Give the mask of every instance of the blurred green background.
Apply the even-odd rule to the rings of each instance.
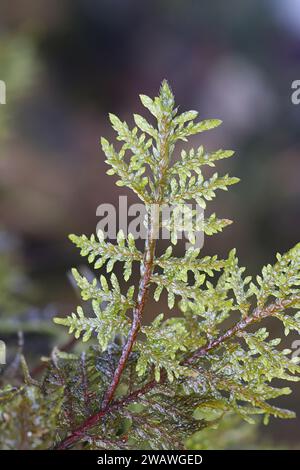
[[[116,203],[125,190],[116,187],[112,178],[108,177],[99,144],[100,135],[112,136],[107,117],[109,110],[126,120],[134,112],[141,112],[138,93],[155,95],[163,78],[168,79],[182,110],[199,109],[200,118],[221,118],[224,126],[192,141],[193,146],[203,143],[210,149],[231,148],[236,150],[236,158],[224,161],[217,169],[240,177],[242,182],[227,193],[220,194],[210,209],[236,222],[223,233],[205,241],[205,252],[225,256],[229,249],[236,245],[242,265],[248,266],[251,274],[255,274],[262,265],[273,260],[275,251],[284,251],[300,240],[300,157],[300,107],[291,103],[291,82],[300,78],[300,2],[296,0],[231,0],[223,1],[161,0],[157,1],[119,0],[14,0],[0,0],[0,79],[7,83],[7,105],[0,105],[0,221],[3,234],[0,238],[0,252],[5,263],[13,269],[12,288],[25,303],[34,307],[24,307],[25,317],[38,332],[25,334],[25,349],[37,355],[48,354],[51,343],[39,333],[40,321],[50,322],[52,316],[69,312],[78,301],[68,277],[70,266],[83,264],[76,250],[66,238],[69,233],[93,233],[97,224],[96,207],[103,202]],[[294,394],[281,400],[281,405],[297,409],[299,416],[297,420],[285,422],[275,421],[262,430],[263,438],[278,445],[300,447],[300,386],[295,385]],[[0,321],[0,336],[5,323]],[[128,193],[130,202],[136,198]],[[285,344],[291,346],[292,337]],[[273,333],[282,336],[282,330]],[[11,342],[17,341],[12,333]]]

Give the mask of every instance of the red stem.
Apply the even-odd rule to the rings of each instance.
[[[155,250],[155,240],[150,240],[149,245],[144,258],[142,270],[144,271],[140,284],[138,299],[138,303],[133,312],[133,320],[129,334],[121,355],[118,365],[116,369],[111,383],[104,397],[102,404],[102,410],[105,410],[111,401],[116,390],[134,344],[141,324],[141,320],[147,299],[148,295],[150,281],[153,269],[153,265]]]
[[[109,404],[112,400],[119,383],[127,362],[129,356],[131,352],[141,325],[141,320],[147,299],[154,261],[157,236],[157,232],[159,228],[160,206],[163,200],[163,185],[166,173],[169,163],[169,136],[168,123],[164,117],[162,121],[161,133],[162,137],[159,146],[160,153],[159,176],[155,190],[154,201],[150,207],[148,235],[143,262],[141,266],[141,277],[138,295],[137,305],[133,312],[133,320],[129,334],[111,383],[106,392],[102,404],[102,410],[106,409]]]
[[[86,430],[98,422],[101,418],[110,408],[109,406],[114,396],[127,362],[129,356],[131,352],[141,325],[141,321],[148,295],[149,287],[154,265],[155,250],[159,226],[160,206],[163,200],[163,191],[164,181],[169,162],[169,125],[167,120],[163,117],[161,128],[161,133],[162,137],[159,145],[160,157],[158,178],[153,205],[151,206],[150,223],[143,262],[141,266],[141,277],[138,294],[137,305],[133,311],[133,319],[130,331],[112,380],[104,396],[101,409],[98,413],[91,417],[87,420],[65,440],[60,444],[58,448],[62,449],[67,447],[78,440],[78,434],[80,435]]]

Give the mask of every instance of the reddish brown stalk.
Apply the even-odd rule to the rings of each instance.
[[[136,339],[141,324],[141,320],[147,299],[150,281],[153,269],[153,265],[155,250],[155,240],[150,240],[149,247],[146,251],[142,269],[144,273],[141,279],[139,289],[138,302],[136,307],[133,311],[133,320],[129,334],[121,355],[119,362],[114,374],[113,379],[104,397],[102,404],[102,410],[105,410],[112,399],[119,383],[122,374]]]
[[[59,450],[63,450],[68,448],[83,437],[84,437],[86,431],[97,424],[108,412],[114,411],[126,405],[135,401],[139,396],[143,396],[156,386],[157,382],[154,380],[150,381],[141,388],[133,392],[129,395],[120,400],[112,402],[108,405],[106,409],[103,409],[96,414],[90,417],[84,422],[55,448]]]
[[[77,441],[84,431],[93,426],[111,409],[110,405],[119,383],[126,364],[135,342],[141,325],[141,321],[148,295],[150,282],[153,271],[156,244],[159,226],[159,216],[160,206],[163,200],[163,186],[166,173],[169,163],[169,143],[168,122],[164,120],[162,123],[161,130],[162,139],[160,143],[160,154],[161,158],[159,168],[159,178],[157,184],[153,205],[151,208],[150,223],[143,262],[141,268],[141,276],[137,301],[137,304],[133,311],[133,319],[129,334],[111,383],[108,388],[103,399],[101,410],[96,414],[87,420],[57,447],[60,449],[64,449],[71,445],[73,442]],[[145,386],[147,390],[154,387],[151,381]],[[133,398],[139,396],[137,391],[127,397],[133,396]],[[111,406],[114,407],[119,402],[115,402]]]
[[[282,299],[277,299],[274,303],[267,306],[263,309],[261,308],[257,308],[253,311],[252,315],[246,317],[227,330],[224,334],[213,340],[208,342],[207,344],[193,352],[189,358],[184,361],[184,364],[192,364],[197,358],[205,356],[209,352],[237,334],[245,330],[249,326],[263,319],[264,318],[269,317],[276,313],[279,313],[283,310],[288,308],[292,306],[295,299],[291,298],[286,300]]]
[[[160,206],[163,200],[163,185],[165,176],[169,163],[169,144],[168,123],[163,119],[161,131],[162,139],[160,143],[160,154],[161,158],[159,168],[159,176],[155,193],[153,204],[150,209],[148,235],[143,262],[141,268],[141,277],[138,294],[137,305],[133,311],[133,320],[129,334],[111,383],[106,392],[102,404],[102,410],[106,409],[113,397],[117,388],[124,370],[129,356],[136,340],[141,324],[141,320],[147,299],[151,277],[153,272],[156,243],[159,229]]]
[[[192,364],[197,358],[205,356],[208,353],[239,333],[243,331],[249,326],[265,318],[281,312],[285,309],[293,306],[295,300],[299,302],[299,297],[286,300],[278,300],[264,309],[255,309],[252,315],[245,318],[238,322],[224,333],[217,338],[207,343],[207,344],[193,352],[191,356],[183,361],[182,365]],[[71,434],[57,446],[58,449],[66,449],[83,437],[86,431],[97,424],[101,419],[105,415],[112,411],[127,405],[127,404],[135,401],[140,396],[144,395],[155,388],[158,384],[154,379],[145,384],[142,388],[136,390],[119,401],[115,401],[107,405],[107,407],[89,418]],[[160,385],[168,379],[165,373],[161,375]]]

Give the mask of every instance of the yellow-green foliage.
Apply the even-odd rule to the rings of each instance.
[[[90,281],[74,269],[74,277],[88,306],[92,305],[93,315],[86,309],[80,307],[68,317],[55,319],[56,323],[67,326],[71,334],[97,343],[80,357],[57,354],[49,361],[48,371],[37,394],[46,400],[62,388],[64,392],[61,407],[57,413],[55,445],[61,448],[182,448],[186,439],[195,432],[216,425],[230,412],[253,424],[257,415],[263,415],[266,423],[270,416],[292,418],[295,413],[277,407],[272,400],[289,393],[290,388],[273,386],[273,379],[299,380],[300,368],[288,349],[280,349],[280,339],[269,339],[267,318],[274,317],[283,323],[285,333],[300,329],[299,309],[300,305],[300,244],[282,256],[278,255],[276,264],[263,267],[262,274],[255,279],[245,275],[245,268],[239,267],[235,251],[231,251],[226,259],[204,256],[198,248],[189,248],[181,259],[173,256],[171,242],[165,253],[159,255],[152,251],[152,258],[148,261],[151,222],[144,253],[138,250],[132,235],[125,236],[120,232],[116,243],[107,242],[100,233],[99,238],[72,235],[71,239],[96,269],[106,267],[108,275]],[[198,112],[192,111],[179,114],[169,85],[164,80],[158,97],[153,99],[141,94],[141,101],[155,119],[156,126],[139,115],[134,115],[135,126],[133,130],[113,114],[109,116],[121,146],[119,150],[102,138],[102,147],[109,167],[108,174],[117,175],[117,185],[130,187],[145,204],[151,220],[150,204],[184,203],[193,200],[203,207],[214,198],[218,189],[223,190],[237,182],[237,178],[215,174],[206,180],[202,173],[204,165],[213,167],[218,160],[233,156],[233,151],[220,150],[209,153],[201,147],[195,150],[181,150],[180,160],[173,157],[176,143],[184,141],[190,136],[216,127],[222,123],[217,119],[195,122]],[[166,292],[170,309],[180,307],[182,315],[168,318],[158,312],[152,312],[152,323],[143,325],[140,304],[140,290],[130,285],[133,264],[140,265],[142,286],[146,267],[149,274],[146,287],[157,302],[162,292]],[[202,228],[208,236],[221,230],[230,222],[213,214],[204,219]],[[132,346],[118,378],[113,397],[103,402],[120,366],[120,354],[128,344]],[[8,428],[2,413],[12,419],[17,402],[14,397],[12,403],[6,400],[1,412],[0,430]],[[114,270],[115,263],[123,263],[125,280],[130,284],[123,292]],[[11,435],[0,433],[4,448],[14,440],[18,443],[17,431],[12,425]],[[37,406],[36,413],[43,415],[43,410]],[[139,333],[131,342],[132,331]],[[17,393],[25,395],[26,386]],[[41,418],[41,430],[46,427]],[[139,323],[134,331],[135,318]]]

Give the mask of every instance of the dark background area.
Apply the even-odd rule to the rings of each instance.
[[[97,224],[96,207],[103,202],[117,203],[124,190],[116,187],[113,178],[108,177],[99,144],[100,136],[113,137],[106,114],[111,111],[132,124],[131,113],[142,111],[137,94],[156,95],[162,79],[167,78],[182,110],[199,109],[200,118],[221,118],[224,123],[222,127],[192,140],[193,147],[204,142],[208,149],[229,148],[236,150],[236,157],[219,164],[219,173],[228,172],[241,178],[241,182],[228,193],[221,193],[210,208],[236,222],[222,233],[205,241],[204,253],[224,256],[234,245],[238,251],[241,264],[248,266],[250,274],[256,274],[262,265],[274,261],[274,252],[286,250],[300,240],[300,158],[300,107],[291,103],[291,82],[300,78],[300,4],[297,0],[191,1],[168,0],[152,1],[124,0],[40,0],[16,1],[0,0],[0,78],[7,82],[7,105],[0,107],[0,214],[1,228],[18,240],[20,259],[38,294],[35,302],[42,307],[52,304],[55,315],[69,312],[78,301],[67,277],[70,266],[82,264],[78,252],[66,238],[69,233],[93,233]],[[300,443],[299,418],[291,422],[272,421],[271,426],[262,430],[265,438],[296,445]],[[295,394],[280,401],[282,405],[300,410],[298,399],[300,387],[295,385]],[[129,194],[130,201],[136,202],[135,196]],[[282,330],[273,332],[282,336]],[[285,344],[291,345],[290,337]]]

